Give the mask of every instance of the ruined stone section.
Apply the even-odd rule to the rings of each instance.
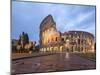
[[[40,26],[40,45],[47,45],[48,43],[52,43],[58,41],[60,37],[60,33],[57,31],[56,27],[56,23],[54,21],[52,16],[50,15],[49,15],[45,18],[44,19],[41,23]]]
[[[94,36],[90,33],[83,31],[68,31],[70,32],[66,32],[62,34],[62,38],[63,38],[65,42],[65,46],[68,51],[71,52],[95,52],[95,48],[94,47],[95,43],[94,40]]]
[[[40,47],[41,47],[40,51],[47,52],[52,52],[52,51],[56,52],[56,50],[59,50],[61,43],[60,44],[61,40],[61,33],[57,31],[56,26],[56,25],[55,21],[54,21],[52,16],[50,15],[49,15],[45,18],[44,19],[41,23],[40,26]]]

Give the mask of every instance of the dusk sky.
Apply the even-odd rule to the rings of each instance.
[[[29,37],[29,39],[33,41],[37,41],[38,43],[39,39],[39,30],[40,32],[39,28],[40,24],[44,18],[50,14],[52,15],[54,20],[56,23],[57,30],[62,32],[62,33],[67,31],[74,30],[86,31],[92,33],[95,37],[95,17],[96,11],[94,10],[96,10],[95,6],[85,6],[77,5],[61,4],[44,3],[28,2],[24,2],[12,1],[12,39],[18,39],[20,34],[24,31],[24,32],[28,33]]]

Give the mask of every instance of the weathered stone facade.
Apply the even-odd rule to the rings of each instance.
[[[40,43],[41,49],[42,51],[46,51],[47,49],[47,51],[58,50],[61,45],[61,33],[57,31],[56,27],[56,23],[54,21],[52,16],[50,15],[49,15],[41,22],[40,27]]]
[[[71,31],[63,33],[62,34],[62,39],[66,42],[64,44],[66,49],[70,52],[94,52],[94,43],[95,45],[94,40],[94,36],[90,33],[83,31]]]
[[[58,31],[57,32],[56,25],[55,21],[54,21],[52,16],[50,15],[49,15],[41,22],[40,27],[40,51],[44,51],[42,52],[48,51],[52,52],[57,51],[61,51],[76,52],[94,52],[94,36],[90,33],[83,31],[71,31],[63,33],[62,33]]]

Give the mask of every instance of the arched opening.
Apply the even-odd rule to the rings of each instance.
[[[64,51],[63,50],[63,46],[60,46],[60,52]]]
[[[56,38],[56,42],[58,40],[57,36]]]
[[[49,46],[47,49],[48,53],[49,51]]]

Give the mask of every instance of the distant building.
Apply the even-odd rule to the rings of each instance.
[[[76,52],[94,52],[94,37],[91,33],[83,31],[70,31],[62,33],[60,32],[56,29],[56,25],[55,21],[54,21],[52,16],[51,15],[47,15],[49,16],[45,17],[43,21],[41,22],[40,27],[40,51],[45,52],[49,52],[47,51],[52,52],[53,52],[57,51],[55,52],[61,51]]]
[[[21,53],[32,53],[35,49],[35,42],[29,41],[29,38],[27,33],[22,32],[22,35],[21,33],[18,40],[12,40],[12,52]]]

